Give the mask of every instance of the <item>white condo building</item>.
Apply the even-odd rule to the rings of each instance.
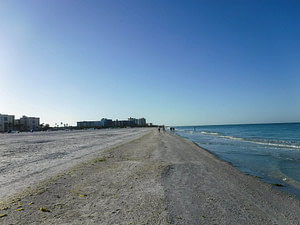
[[[15,117],[14,115],[0,114],[0,132],[5,132],[9,130],[13,130],[14,128],[14,121]]]
[[[23,116],[23,117],[19,119],[19,122],[18,120],[20,130],[25,131],[29,131],[33,129],[34,130],[39,130],[40,126],[40,118],[35,117],[31,117]]]

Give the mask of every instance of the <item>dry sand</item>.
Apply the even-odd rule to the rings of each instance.
[[[67,131],[44,132],[5,134],[0,134],[0,200],[19,191],[36,182],[52,176],[80,163],[91,159],[105,149],[140,137],[149,132],[149,128],[132,128],[128,129],[111,129],[89,130]]]
[[[77,166],[52,178],[36,184],[1,203],[0,224],[300,224],[300,201],[276,189],[272,185],[263,183],[253,177],[245,175],[230,165],[192,143],[170,133],[158,133],[155,129],[142,137],[101,152],[98,157]]]

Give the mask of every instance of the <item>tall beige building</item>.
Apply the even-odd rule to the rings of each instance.
[[[24,116],[18,121],[18,125],[21,131],[29,131],[33,129],[34,130],[39,130],[40,126],[40,118],[34,117],[30,117]]]
[[[0,114],[0,132],[7,132],[9,130],[13,130],[14,128],[14,121],[15,117],[14,115]]]

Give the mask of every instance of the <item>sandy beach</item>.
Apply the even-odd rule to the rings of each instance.
[[[7,197],[28,186],[36,182],[55,175],[73,166],[93,158],[102,151],[106,149],[142,136],[150,130],[148,128],[140,129],[128,128],[130,129],[112,129],[90,130],[57,131],[53,132],[44,132],[5,134],[0,134],[0,169],[1,173],[0,180],[0,199]]]
[[[263,183],[257,178],[245,175],[229,164],[220,160],[215,156],[200,147],[169,132],[164,133],[149,129],[135,138],[123,139],[113,145],[102,147],[100,151],[94,151],[92,156],[66,170],[60,170],[46,179],[37,181],[29,187],[25,188],[7,198],[3,198],[0,204],[0,224],[299,224],[300,218],[300,201],[280,191],[270,184]],[[93,138],[86,138],[86,142],[86,149]]]

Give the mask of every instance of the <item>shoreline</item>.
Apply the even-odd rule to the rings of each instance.
[[[22,192],[1,203],[0,224],[131,224],[251,224],[297,224],[300,219],[300,201],[251,176],[246,175],[228,163],[219,159],[216,155],[181,137],[170,133],[158,133],[155,129],[139,138],[123,143],[99,153],[97,157],[75,166],[66,172],[61,173]]]
[[[178,127],[175,133],[186,139],[194,142],[211,153],[217,155],[220,159],[230,163],[244,173],[255,177],[266,183],[269,183],[289,194],[293,195],[300,200],[300,186],[299,173],[300,165],[298,162],[300,157],[299,152],[300,142],[296,132],[299,127],[295,122],[290,124],[282,123],[277,124],[262,124],[261,126],[248,124],[238,126],[228,125],[222,126],[218,125],[214,126],[192,126]]]
[[[299,200],[300,202],[300,189],[299,189],[296,187],[289,184],[288,182],[273,178],[269,176],[261,177],[258,176],[253,173],[245,171],[232,163],[231,162],[224,159],[223,159],[215,153],[214,152],[199,145],[196,142],[192,141],[191,142],[193,143],[198,147],[211,154],[218,158],[219,160],[227,163],[231,166],[235,168],[245,175],[248,176],[250,176],[257,179],[266,184],[270,184],[271,185],[275,188]],[[174,135],[180,136],[179,137],[189,141],[191,141],[177,134]]]

